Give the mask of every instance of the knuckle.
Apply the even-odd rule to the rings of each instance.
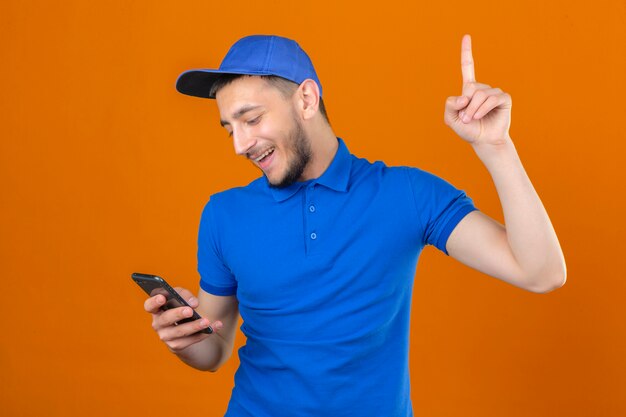
[[[178,326],[176,329],[175,333],[175,337],[177,338],[181,338],[186,336],[187,335],[185,330],[181,328],[183,326]]]
[[[174,352],[180,351],[181,350],[185,347],[182,342],[178,341],[173,341],[168,343],[167,342],[168,347]]]

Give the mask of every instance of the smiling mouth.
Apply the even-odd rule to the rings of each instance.
[[[271,148],[267,150],[262,154],[258,156],[259,157],[252,159],[256,162],[259,163],[263,161],[274,152],[274,148]]]

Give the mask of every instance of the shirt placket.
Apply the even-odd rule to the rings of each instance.
[[[318,207],[315,198],[317,193],[316,191],[316,183],[312,183],[307,186],[304,195],[303,213],[305,229],[304,234],[305,246],[307,255],[311,255],[318,252],[320,237],[320,233],[318,229],[319,224],[318,217]]]

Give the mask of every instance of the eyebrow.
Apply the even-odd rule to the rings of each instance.
[[[261,107],[263,106],[257,105],[244,105],[244,106],[235,112],[232,116],[233,119],[237,119],[241,117],[243,115],[248,112],[256,109]],[[230,125],[230,123],[224,120],[220,120],[220,124],[223,128],[226,124]]]

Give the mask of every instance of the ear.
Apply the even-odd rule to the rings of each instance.
[[[320,92],[319,87],[315,81],[311,79],[305,79],[299,86],[294,96],[297,101],[296,105],[303,119],[305,120],[313,118],[319,109]]]

